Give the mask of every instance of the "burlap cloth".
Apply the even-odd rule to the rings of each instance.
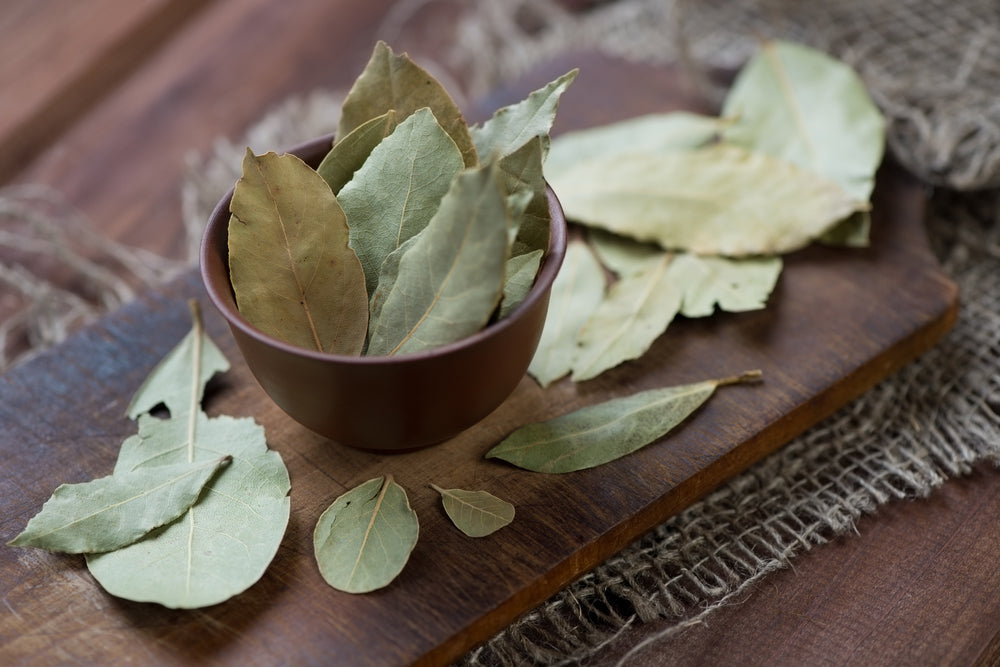
[[[409,0],[399,3],[387,17],[380,36],[404,50],[409,29],[434,5],[445,5],[460,18],[441,33],[434,69],[450,90],[471,100],[537,63],[571,49],[596,48],[618,56],[653,63],[682,62],[696,78],[704,66],[738,67],[763,37],[784,37],[820,47],[855,65],[889,120],[889,149],[894,158],[934,187],[927,224],[935,253],[961,290],[962,306],[957,324],[939,345],[841,411],[653,531],[528,614],[460,662],[468,665],[598,663],[623,629],[656,618],[669,624],[648,641],[677,634],[724,605],[743,598],[758,582],[802,552],[854,529],[857,518],[890,500],[925,496],[949,477],[968,473],[977,461],[1000,463],[1000,219],[1000,9],[994,0],[852,0],[847,2],[622,0],[616,2]],[[218,197],[235,181],[245,145],[259,151],[280,148],[333,129],[343,91],[318,91],[286,102],[239,139],[220,139],[210,156],[193,156],[183,195],[183,212],[194,238]],[[24,215],[22,203],[41,194],[9,190],[0,194],[0,217]],[[0,266],[0,280],[16,285],[15,267]],[[150,283],[171,270],[166,264],[142,279]],[[50,300],[77,298],[50,293]],[[111,305],[129,294],[108,297]]]

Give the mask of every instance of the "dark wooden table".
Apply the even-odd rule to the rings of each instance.
[[[365,62],[392,0],[278,3],[267,0],[91,0],[8,0],[0,12],[0,182],[48,184],[59,191],[107,236],[169,257],[182,258],[184,247],[178,190],[189,150],[204,152],[219,135],[235,138],[276,102],[319,86],[337,89],[348,85]],[[860,535],[843,537],[796,560],[794,569],[771,576],[746,600],[710,618],[709,622],[638,656],[641,662],[688,664],[992,664],[1000,655],[1000,560],[1000,525],[994,520],[1000,507],[1000,474],[982,465],[970,478],[951,481],[927,500],[891,504],[859,522]],[[411,39],[433,54],[435,32],[416,22]],[[40,656],[43,663],[86,659],[68,651]],[[0,663],[9,648],[11,658],[25,659],[12,649],[16,638],[0,635]],[[631,630],[623,644],[640,641],[648,627]],[[13,300],[0,299],[0,318],[10,316]],[[17,612],[8,600],[0,614]],[[447,20],[447,13],[434,12],[433,21]]]

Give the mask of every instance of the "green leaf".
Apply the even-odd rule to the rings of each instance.
[[[498,109],[489,120],[470,129],[478,154],[485,159],[493,155],[500,157],[510,154],[535,137],[543,137],[543,152],[548,150],[548,136],[555,118],[561,96],[580,72],[575,69],[529,94],[527,98],[515,104]]]
[[[466,167],[472,167],[478,164],[478,157],[466,122],[461,112],[443,86],[431,75],[408,58],[406,54],[395,55],[386,43],[379,41],[375,47],[371,57],[363,72],[356,80],[344,101],[336,137],[342,138],[366,122],[394,109],[400,122],[418,109],[429,107],[442,127],[455,142],[461,152]]]
[[[418,538],[419,527],[416,513],[411,509],[405,491],[389,476],[371,479],[342,495],[320,516],[314,531],[314,550],[320,573],[330,586],[349,593],[365,593],[387,586],[402,571]]]
[[[572,241],[568,244],[562,266],[552,286],[546,320],[540,340],[527,371],[543,388],[570,372],[576,352],[576,342],[578,333],[593,311],[602,300],[605,292],[605,279],[602,268],[586,244],[579,241]]]
[[[504,286],[499,315],[500,319],[507,317],[526,297],[532,286],[540,265],[543,253],[540,249],[530,253],[513,257],[507,262],[507,278]]]
[[[513,152],[501,158],[497,164],[502,176],[501,182],[504,191],[512,196],[516,194],[530,193],[530,198],[525,209],[515,216],[516,228],[512,243],[511,254],[516,256],[534,251],[547,249],[549,241],[550,215],[542,168],[543,154],[543,137],[535,137]]]
[[[537,472],[564,473],[598,466],[631,453],[662,437],[682,422],[707,400],[719,386],[754,381],[760,378],[759,370],[733,377],[645,391],[586,407],[547,421],[527,425],[516,430],[486,454],[486,458],[499,458],[519,467]]]
[[[367,355],[392,355],[428,349],[461,339],[481,329],[488,322],[502,294],[508,252],[506,220],[507,210],[494,165],[461,172],[453,181],[438,210],[425,229],[400,249],[406,251],[386,260],[378,288],[373,296],[372,321]]]
[[[105,552],[120,548],[134,542],[153,529],[172,521],[187,511],[197,500],[204,486],[231,457],[225,456],[211,461],[163,466],[100,478],[86,483],[60,485],[27,527],[8,545],[37,547],[56,552],[77,553]]]
[[[160,420],[144,414],[139,420],[139,434],[124,441],[115,470],[115,476],[191,461],[196,464],[230,453],[233,461],[206,485],[201,499],[180,518],[122,549],[86,557],[89,570],[110,594],[134,601],[155,602],[171,608],[196,608],[219,603],[246,590],[261,577],[275,555],[286,528],[290,510],[288,473],[279,455],[267,448],[263,429],[249,418],[237,419],[225,416],[211,419],[199,412],[194,423],[179,419]]]
[[[582,327],[577,338],[578,351],[572,365],[572,377],[575,382],[590,379],[623,362],[640,357],[666,329],[680,308],[682,301],[682,291],[669,270],[673,256],[665,252],[657,262],[638,272],[624,277],[613,284],[605,297]]]
[[[687,250],[699,254],[739,256],[780,253],[798,249],[865,204],[852,198],[835,183],[785,161],[731,145],[717,144],[701,149],[658,154],[640,152],[617,156],[611,160],[588,160],[549,181],[558,194],[567,218],[643,241],[653,241],[668,249]]]
[[[391,110],[366,122],[335,143],[316,169],[336,195],[342,187],[353,178],[355,172],[360,169],[376,146],[393,132],[399,123],[396,112]]]
[[[199,307],[196,301],[190,301],[189,306],[194,324],[191,331],[157,364],[134,395],[127,409],[127,416],[133,419],[163,403],[173,416],[181,416],[199,410],[205,386],[214,374],[228,370],[229,363],[219,349],[203,330]],[[199,369],[199,374],[193,378],[191,372],[192,364]]]
[[[682,314],[687,317],[702,317],[712,315],[717,304],[719,309],[731,312],[740,312],[764,308],[781,272],[782,262],[780,257],[757,257],[735,259],[720,257],[702,257],[686,254],[675,256],[669,271],[673,282],[681,287],[683,294]]]
[[[515,514],[515,509],[513,505],[485,491],[479,490],[474,491],[459,489],[443,489],[431,483],[431,487],[440,493],[445,511],[456,527],[468,536],[476,538],[489,535],[512,522]]]
[[[659,262],[666,251],[661,247],[653,243],[643,242],[596,228],[587,229],[586,239],[600,261],[605,267],[617,276],[625,276],[637,273]]]
[[[688,112],[678,111],[666,113],[650,114],[621,121],[565,133],[553,138],[545,164],[545,173],[550,178],[571,168],[582,160],[605,159],[639,150],[652,153],[686,150],[701,147],[713,141],[732,121]]]
[[[252,324],[266,333],[304,348],[339,354],[356,355],[361,351],[367,330],[368,302],[363,270],[355,253],[348,245],[349,231],[345,214],[326,182],[311,168],[295,156],[270,153],[257,157],[248,148],[243,164],[243,175],[237,183],[230,207],[232,215],[229,226],[229,262],[231,279],[240,313]]]
[[[462,157],[454,142],[440,127],[429,109],[421,109],[402,121],[391,135],[374,148],[365,164],[340,191],[338,199],[346,214],[350,225],[350,245],[357,254],[365,273],[366,288],[369,300],[376,288],[382,265],[389,254],[425,227],[437,210],[455,175],[463,168]]]

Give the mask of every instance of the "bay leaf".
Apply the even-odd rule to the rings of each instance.
[[[673,255],[665,252],[657,262],[612,284],[604,298],[581,328],[577,338],[577,353],[572,363],[572,377],[574,381],[582,381],[596,377],[603,372],[624,362],[640,357],[666,329],[681,307],[682,291],[669,271]]]
[[[386,586],[394,580],[403,569],[417,541],[419,530],[417,515],[411,508],[404,489],[395,482],[391,475],[372,479],[354,488],[337,498],[321,515],[314,530],[314,550],[320,573],[331,587],[350,593],[366,593]]]
[[[610,271],[619,277],[634,274],[660,262],[664,254],[668,252],[655,243],[643,242],[598,228],[591,228],[587,230],[586,239],[601,263]]]
[[[603,298],[606,285],[603,270],[587,245],[581,241],[573,240],[568,243],[563,263],[551,289],[549,305],[543,330],[535,353],[529,365],[528,372],[541,386],[545,387],[570,372],[577,351],[576,342],[579,331]]]
[[[367,299],[371,298],[377,286],[382,264],[389,254],[425,227],[436,212],[454,177],[463,168],[462,157],[454,142],[439,125],[430,109],[424,108],[415,112],[400,123],[392,133],[374,148],[365,163],[339,192],[338,199],[346,214],[350,227],[350,244],[360,261],[365,275]]]
[[[680,312],[687,317],[703,317],[711,315],[717,308],[730,312],[741,312],[764,308],[781,272],[783,263],[780,257],[766,257],[728,258],[680,254],[675,257],[669,269],[670,278],[683,292],[683,301]]]
[[[200,500],[179,518],[126,547],[105,553],[87,555],[87,566],[97,581],[112,595],[134,601],[155,602],[170,608],[197,608],[220,603],[244,591],[260,579],[276,553],[288,523],[290,507],[288,474],[279,454],[267,448],[264,430],[251,419],[222,416],[211,419],[199,411],[192,422],[187,419],[158,419],[147,414],[139,417],[139,433],[123,442],[114,475],[191,461],[197,464],[230,453],[232,462],[206,485]]]
[[[737,376],[645,391],[582,408],[544,422],[529,424],[516,430],[486,454],[486,458],[498,458],[528,470],[550,473],[564,473],[595,467],[630,454],[662,437],[684,421],[713,394],[718,386],[755,381],[761,377],[758,370]]]
[[[543,137],[534,137],[517,149],[499,160],[498,165],[501,174],[504,191],[512,195],[516,193],[530,193],[530,198],[524,211],[517,216],[516,232],[512,241],[511,254],[516,256],[534,251],[547,249],[549,240],[550,215],[543,171]]]
[[[352,132],[335,143],[316,169],[336,195],[342,187],[353,178],[354,174],[364,163],[375,147],[394,131],[399,122],[395,110],[391,110],[366,122],[356,128]]]
[[[266,333],[303,348],[338,354],[357,355],[361,351],[367,329],[368,301],[361,264],[348,244],[349,232],[346,216],[326,182],[311,168],[296,156],[268,153],[257,157],[248,148],[243,163],[243,175],[237,183],[230,207],[232,214],[229,226],[229,262],[231,279],[240,313],[252,324]]]
[[[700,254],[738,256],[782,253],[801,248],[851,213],[867,205],[852,198],[836,183],[782,160],[731,145],[715,144],[701,149],[655,154],[639,152],[616,156],[613,160],[586,160],[549,182],[558,194],[567,218],[640,240],[657,242],[666,249],[686,250]]]
[[[221,351],[204,331],[198,302],[191,300],[189,304],[193,326],[177,345],[155,365],[133,396],[127,409],[127,417],[134,419],[162,404],[176,417],[199,410],[206,383],[216,374],[228,370],[229,364]],[[198,376],[192,376],[192,367],[199,368]]]
[[[562,95],[580,72],[574,69],[529,94],[527,98],[517,103],[503,107],[494,112],[491,118],[480,125],[473,126],[469,129],[478,153],[484,160],[491,156],[502,157],[513,152],[535,137],[542,138],[543,155],[548,149],[549,135]]]
[[[429,349],[461,339],[481,329],[489,320],[501,297],[508,254],[506,221],[507,209],[494,164],[463,171],[456,176],[433,218],[398,258],[398,271],[383,269],[378,289],[373,297],[374,306],[367,355],[393,355]]]
[[[476,538],[489,535],[512,522],[516,513],[513,505],[483,490],[444,489],[432,484],[430,486],[440,493],[445,511],[455,526],[468,536]]]
[[[378,41],[368,63],[353,85],[343,103],[336,136],[342,138],[364,123],[394,109],[400,122],[417,110],[426,107],[430,108],[442,128],[450,135],[461,152],[466,168],[478,165],[478,156],[464,116],[440,82],[404,54],[395,54],[385,42]]]
[[[539,268],[543,253],[540,249],[529,253],[513,257],[508,260],[506,272],[507,276],[504,286],[499,315],[500,320],[507,317],[525,298],[533,285]]]
[[[550,177],[565,171],[582,160],[603,159],[640,150],[653,153],[692,149],[704,146],[715,140],[732,121],[685,111],[649,114],[585,129],[563,133],[553,138],[545,164],[545,174]]]
[[[155,528],[167,524],[186,512],[197,500],[205,485],[231,457],[225,456],[204,462],[167,465],[108,476],[83,483],[59,485],[38,514],[30,520],[24,531],[7,544],[11,546],[27,546],[65,553],[86,553],[110,551],[131,544]]]

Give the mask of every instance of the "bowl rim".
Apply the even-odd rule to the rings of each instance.
[[[235,188],[235,183],[213,208],[203,233],[199,250],[199,270],[202,282],[212,303],[228,322],[242,333],[260,343],[288,354],[324,362],[377,367],[419,362],[452,354],[475,346],[481,342],[497,336],[514,325],[551,287],[563,261],[568,241],[568,230],[560,202],[547,182],[545,188],[550,214],[548,246],[542,258],[542,264],[527,295],[517,307],[504,318],[488,325],[476,332],[459,340],[429,349],[397,355],[358,356],[323,352],[297,346],[270,335],[254,326],[239,312],[228,276],[228,242],[225,248],[218,248],[213,239],[220,237],[228,239],[228,228],[222,231],[217,228],[228,224],[230,214],[229,207]],[[301,157],[332,143],[333,134],[321,136],[297,145],[284,152]],[[219,285],[209,268],[219,264],[227,278],[224,285]]]

